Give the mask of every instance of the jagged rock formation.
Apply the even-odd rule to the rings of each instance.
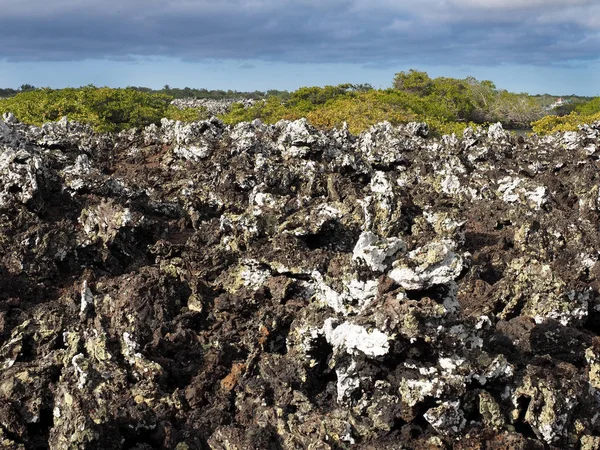
[[[26,126],[7,116],[0,126],[0,443],[7,449],[377,449],[600,449],[600,221],[600,124],[549,137],[517,138],[496,126],[439,140],[429,139],[424,123],[395,127],[383,122],[357,137],[343,129],[320,133],[302,120],[269,126],[256,122],[227,127],[215,119],[188,125],[163,119],[163,125],[111,135],[96,135],[88,128],[65,120],[39,128]]]
[[[206,108],[207,114],[215,116],[225,114],[229,111],[234,103],[241,103],[246,108],[251,106],[256,103],[256,100],[244,98],[232,99],[222,99],[218,100],[212,99],[203,99],[187,98],[183,99],[175,99],[170,102],[179,109],[194,108]]]

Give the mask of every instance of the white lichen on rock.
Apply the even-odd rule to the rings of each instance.
[[[353,260],[362,262],[373,271],[380,272],[384,272],[391,266],[392,258],[402,251],[405,251],[406,246],[403,240],[399,238],[381,238],[369,231],[364,231],[360,236],[353,250]]]
[[[376,280],[369,280],[363,281],[359,280],[354,277],[342,281],[340,290],[332,288],[320,272],[314,271],[312,274],[313,281],[312,285],[316,297],[319,301],[333,309],[336,312],[345,315],[358,312],[365,309],[376,298],[379,282]]]
[[[382,356],[388,353],[390,346],[389,341],[390,337],[376,329],[368,330],[364,327],[344,321],[341,325],[335,325],[335,319],[330,318],[325,321],[323,328],[323,333],[328,342],[332,345],[335,350],[342,350],[350,354],[355,354],[359,351],[367,356],[374,357]]]
[[[434,241],[410,252],[403,258],[396,260],[393,265],[393,270],[389,272],[388,276],[407,290],[413,290],[426,289],[435,285],[446,284],[458,278],[464,267],[464,261],[463,257],[455,252],[456,244],[450,240],[441,240],[439,241]]]
[[[81,298],[80,307],[80,313],[84,314],[88,311],[90,307],[93,307],[94,303],[94,297],[88,285],[87,280],[84,280],[83,285],[82,283],[80,298]]]

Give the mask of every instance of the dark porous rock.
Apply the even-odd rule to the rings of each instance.
[[[384,122],[355,137],[346,128],[321,132],[304,120],[266,125],[258,121],[228,127],[216,118],[188,124],[163,119],[161,125],[113,134],[96,134],[88,127],[63,120],[36,128],[22,124],[8,114],[0,124],[0,447],[10,449],[394,449],[600,449],[600,123],[584,126],[577,132],[518,138],[494,124],[488,129],[467,129],[462,136],[429,137],[425,123],[394,126]]]

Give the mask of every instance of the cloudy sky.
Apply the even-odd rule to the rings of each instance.
[[[158,88],[165,85],[247,90],[294,89],[300,86],[368,82],[377,87],[389,87],[395,73],[412,68],[426,70],[433,76],[472,76],[495,81],[498,87],[534,93],[600,95],[600,0],[211,0],[0,0],[0,87],[17,87],[23,83],[56,87],[92,84],[114,86],[140,85]]]

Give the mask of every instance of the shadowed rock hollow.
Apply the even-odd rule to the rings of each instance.
[[[343,130],[319,132],[302,120],[269,126],[256,122],[227,127],[216,119],[186,125],[164,120],[162,126],[112,135],[96,135],[88,128],[65,120],[36,129],[6,116],[0,128],[0,440],[6,449],[437,449],[600,449],[600,169],[600,124],[549,137],[517,138],[496,125],[482,131],[467,130],[462,137],[427,138],[427,126],[415,123],[395,128],[385,122],[356,137]]]

